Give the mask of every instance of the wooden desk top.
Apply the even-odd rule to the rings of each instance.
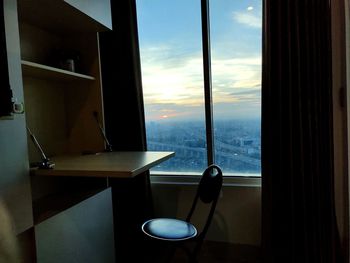
[[[175,152],[159,152],[146,151],[142,152],[106,152],[88,155],[75,155],[59,156],[51,158],[51,160],[56,166],[52,169],[35,169],[33,172],[34,175],[50,176],[72,176],[95,177],[107,177],[126,178],[135,176],[170,158],[174,156]]]

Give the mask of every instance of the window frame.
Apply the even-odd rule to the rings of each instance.
[[[212,86],[211,55],[210,24],[209,0],[201,0],[201,14],[202,44],[203,66],[204,101],[205,114],[206,144],[207,164],[208,166],[215,163],[215,155],[213,109]],[[161,184],[197,184],[201,173],[189,172],[178,172],[156,171],[150,170],[151,179],[152,183]],[[229,186],[236,186],[261,187],[261,172],[260,176],[256,174],[242,175],[238,173],[227,173],[230,175],[224,175],[224,185]]]

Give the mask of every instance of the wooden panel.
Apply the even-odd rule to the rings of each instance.
[[[16,233],[20,233],[31,227],[33,223],[30,188],[28,162],[25,122],[24,115],[15,116],[14,120],[6,121],[0,121],[0,197],[7,205],[10,214],[13,219],[14,227]],[[13,90],[15,96],[19,102],[23,101],[23,88],[21,75],[20,56],[19,35],[17,17],[16,1],[10,0],[4,0],[5,20],[6,38],[7,46],[10,84]]]
[[[32,66],[59,72],[68,74],[73,72],[65,70],[62,63],[63,56],[69,53],[74,53],[71,55],[75,56],[75,68],[74,72],[78,74],[89,75],[88,79],[93,79],[89,76],[94,76],[99,74],[99,71],[92,70],[98,56],[97,39],[97,32],[85,33],[86,34],[81,33],[70,36],[57,34],[29,24],[21,23],[20,28],[21,56],[22,60],[26,61],[25,64]],[[38,63],[39,65],[28,63],[30,62]],[[49,74],[44,72],[38,72],[41,74]],[[49,65],[49,68],[44,67]]]
[[[64,153],[79,153],[87,151],[103,151],[104,143],[92,112],[97,111],[102,119],[102,100],[98,53],[97,33],[78,34],[74,36],[62,36],[22,22],[20,26],[21,34],[21,54],[24,59],[28,59],[32,62],[26,61],[22,63],[23,71],[25,77],[24,82],[27,122],[48,155],[60,155]],[[52,59],[59,50],[75,50],[79,55],[79,61],[77,67],[78,72],[89,73],[84,75],[46,66],[55,63]],[[39,157],[31,142],[29,142],[31,162]]]
[[[36,243],[37,251],[37,263],[63,263],[75,263],[79,262],[90,263],[115,263],[114,254],[113,227],[112,214],[111,191],[108,189],[100,193],[49,219],[35,226]]]
[[[21,57],[23,60],[30,61],[51,66],[53,66],[54,61],[55,53],[62,47],[64,40],[62,36],[36,26],[31,25],[26,23],[19,23],[20,36],[21,52]]]
[[[24,78],[24,91],[26,112],[27,124],[37,138],[43,149],[48,156],[66,153],[68,148],[68,141],[67,126],[65,104],[65,97],[64,88],[70,88],[68,87],[64,87],[46,80],[28,78]],[[29,156],[30,162],[36,162],[41,160],[41,157],[28,135]]]
[[[97,124],[93,116],[94,111],[98,112],[103,127],[102,91],[101,88],[99,56],[98,51],[97,34],[85,34],[75,37],[67,38],[65,42],[67,46],[80,51],[81,59],[82,71],[87,73],[87,74],[95,77],[95,81],[87,82],[86,81],[77,83],[76,89],[66,89],[66,97],[67,117],[69,132],[69,153],[81,153],[82,151],[95,152],[104,151],[104,141],[101,135]]]
[[[112,152],[108,153],[100,153],[88,155],[64,156],[51,158],[55,165],[54,169],[37,169],[32,172],[36,175],[55,176],[82,176],[105,177],[116,177],[123,178],[132,177],[137,175],[166,160],[175,155],[174,152]]]

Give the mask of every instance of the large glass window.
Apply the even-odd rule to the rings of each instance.
[[[173,173],[178,172],[201,173],[207,165],[207,155],[204,104],[204,92],[201,13],[200,0],[137,0],[137,8],[142,77],[145,108],[146,129],[148,150],[161,151],[175,151],[177,156],[151,170]],[[232,174],[260,174],[260,122],[261,42],[261,0],[244,1],[240,0],[225,1],[221,0],[210,0],[210,6],[212,89],[213,103],[215,160],[223,169],[225,175]]]
[[[261,67],[262,5],[261,0],[234,0],[230,1],[216,0],[210,0],[210,9],[211,59],[214,132],[215,160],[227,174],[245,175],[260,174],[261,170],[261,145],[260,141],[261,113]]]

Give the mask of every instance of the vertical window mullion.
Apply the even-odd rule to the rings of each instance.
[[[203,66],[204,84],[205,106],[206,135],[207,153],[207,157],[208,165],[215,163],[214,146],[213,121],[212,98],[212,91],[211,68],[211,63],[210,40],[210,34],[209,11],[209,0],[201,0],[201,9],[202,35],[203,57]]]

